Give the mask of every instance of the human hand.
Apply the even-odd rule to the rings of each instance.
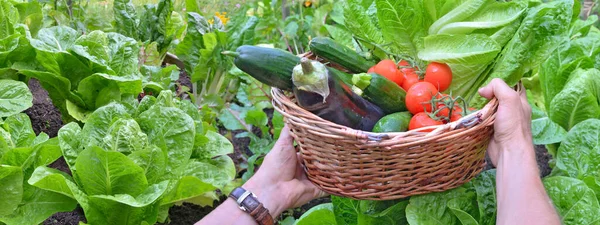
[[[488,99],[495,97],[499,100],[499,104],[494,124],[494,135],[491,140],[488,147],[488,153],[494,166],[498,166],[498,162],[506,152],[523,153],[527,160],[531,159],[535,160],[535,155],[533,148],[531,129],[531,108],[527,100],[525,89],[520,94],[508,86],[503,80],[496,78],[491,81],[488,85],[479,90],[480,95]]]
[[[300,158],[293,145],[293,139],[290,134],[287,124],[282,130],[279,138],[272,149],[265,158],[260,168],[254,176],[243,185],[244,188],[256,194],[258,198],[269,211],[274,218],[289,208],[298,207],[308,202],[313,199],[326,196],[326,193],[320,190],[308,180],[304,171],[300,163]]]

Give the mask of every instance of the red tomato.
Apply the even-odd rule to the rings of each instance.
[[[450,85],[452,81],[452,73],[451,69],[447,64],[443,63],[431,62],[427,67],[424,80],[425,81],[430,83],[437,87],[439,91],[445,91]]]
[[[432,84],[425,82],[418,82],[411,87],[408,91],[406,97],[406,105],[408,110],[414,115],[420,112],[432,112],[432,108],[430,102],[433,97],[437,95],[438,91]]]
[[[398,69],[395,62],[389,59],[387,59],[379,62],[374,68],[374,72],[385,77],[395,83],[401,86],[403,81],[404,81],[404,78],[401,73],[399,73]]]
[[[412,85],[413,85],[419,82],[419,78],[417,74],[414,69],[415,68],[401,68],[403,67],[407,67],[411,65],[406,61],[402,59],[398,64],[400,68],[399,72],[400,71],[403,75],[404,79],[404,81],[401,86],[406,91],[408,91]]]
[[[375,71],[375,66],[372,66],[368,71],[367,73],[374,73]]]
[[[411,119],[409,123],[409,130],[412,130],[424,127],[439,125],[443,125],[443,122],[432,119],[428,114],[424,112],[420,112],[420,113],[415,114]],[[426,131],[430,131],[434,130],[432,127],[431,129],[423,130]]]
[[[461,118],[462,118],[461,112],[453,112],[450,118],[450,122],[453,122],[459,120]]]

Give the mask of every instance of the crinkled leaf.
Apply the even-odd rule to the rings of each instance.
[[[410,224],[454,224],[458,222],[457,219],[447,206],[448,202],[455,198],[468,199],[474,194],[469,192],[464,188],[457,188],[451,190],[439,193],[433,193],[411,197],[410,202],[406,208],[406,215],[407,219]]]
[[[12,140],[12,142],[15,146],[13,147],[25,147],[32,146],[33,142],[36,137],[32,127],[31,121],[27,115],[23,113],[21,113],[8,117],[1,126],[9,133]]]
[[[382,28],[383,37],[385,41],[392,44],[392,48],[396,54],[403,54],[413,56],[417,54],[418,50],[414,40],[425,36],[426,31],[423,25],[424,14],[423,3],[419,1],[401,0],[376,0],[377,14],[379,23]]]
[[[542,4],[528,10],[527,14],[516,32],[514,36],[502,50],[494,66],[486,80],[480,86],[489,84],[493,78],[499,78],[505,81],[509,86],[513,86],[528,72],[538,67],[541,62],[546,59],[557,47],[562,39],[566,37],[571,19],[573,5],[573,1],[565,0],[561,1],[554,1]],[[476,107],[482,107],[487,101],[482,97],[476,94],[471,104]],[[475,87],[473,93],[479,87]]]
[[[120,152],[112,152],[106,151],[98,147],[93,146],[87,148],[79,154],[75,164],[77,175],[81,181],[80,185],[85,192],[89,195],[106,195],[127,194],[135,196],[143,192],[148,185],[146,178],[144,174],[144,170]]]
[[[74,210],[77,204],[77,202],[71,198],[63,195],[29,186],[26,191],[27,195],[24,198],[19,207],[11,214],[0,218],[0,222],[3,222],[7,224],[39,224],[55,213],[60,212],[68,212]]]
[[[474,179],[471,182],[476,192],[477,196],[477,203],[479,210],[479,221],[478,219],[480,225],[494,225],[496,222],[497,209],[496,208],[497,203],[496,194],[496,170],[488,170],[481,173]]]
[[[600,70],[594,69],[590,69],[586,70],[578,69],[573,74],[566,84],[564,89],[553,98],[550,105],[549,116],[552,120],[561,126],[566,130],[569,130],[579,122],[592,118],[600,118],[600,109],[599,100],[600,92]]]
[[[55,53],[65,52],[73,46],[76,40],[79,36],[77,31],[69,27],[63,26],[54,26],[56,27],[45,28],[40,30],[37,35],[36,39],[31,39],[31,45],[38,50]]]
[[[142,168],[149,183],[156,183],[156,182],[164,179],[162,176],[165,170],[166,166],[166,162],[165,153],[159,148],[153,145],[148,145],[145,149],[136,151],[127,156],[134,162],[134,163]]]
[[[119,119],[113,122],[106,135],[103,139],[103,145],[100,147],[104,147],[107,150],[116,151],[127,154],[140,150],[144,149],[148,143],[147,135],[142,132],[139,126],[135,120],[131,119]]]
[[[115,29],[120,33],[129,37],[137,38],[137,31],[137,23],[138,25],[137,17],[137,13],[134,5],[131,0],[115,0],[113,4],[113,12],[115,20]]]
[[[377,28],[376,23],[372,20],[377,18],[372,18],[368,15],[367,8],[369,8],[360,4],[360,0],[349,0],[345,2],[345,7],[344,12],[345,22],[344,20],[346,26],[354,35],[372,42],[376,44],[384,44],[385,41],[380,30]]]
[[[600,153],[596,150],[600,148],[600,130],[598,130],[598,126],[600,126],[600,120],[594,119],[589,119],[578,124],[569,131],[558,149],[556,157],[556,165],[553,171],[553,174],[559,174],[583,180],[587,177],[591,177],[595,178],[600,176],[600,163],[598,163],[598,159],[600,159]]]
[[[325,203],[313,207],[304,213],[302,215],[293,225],[313,225],[317,224],[328,225],[337,225],[334,214],[333,209],[333,203]]]
[[[556,123],[551,120],[544,112],[534,105],[531,105],[533,113],[531,125],[532,125],[531,132],[532,130],[533,140],[535,145],[543,145],[561,142],[566,134],[567,133],[565,129]]]
[[[167,166],[166,172],[168,173],[177,168],[185,165],[192,154],[194,143],[195,132],[194,121],[191,117],[178,108],[154,106],[139,115],[137,120],[143,132],[147,134],[150,142],[163,150],[163,152],[167,152]]]
[[[81,147],[93,146],[94,145],[100,146],[103,141],[103,138],[107,136],[112,123],[117,120],[121,118],[126,118],[130,117],[126,109],[123,105],[119,104],[112,104],[105,106],[98,109],[93,113],[90,116],[83,127],[81,131],[80,137],[82,138]],[[59,136],[60,138],[60,131]]]
[[[84,144],[80,138],[81,129],[77,123],[72,122],[62,127],[59,131],[58,134],[59,145],[62,151],[62,154],[67,164],[72,172],[75,168],[75,163],[76,159],[81,151],[83,150]]]
[[[7,117],[18,113],[32,106],[33,97],[26,84],[22,82],[10,80],[0,80],[0,117]]]
[[[235,170],[235,166],[232,160],[227,156],[220,156],[209,162],[199,161],[193,161],[189,163],[184,170],[183,175],[193,176],[199,178],[203,182],[210,184],[218,188],[222,188],[228,183],[235,178],[236,171]]]
[[[194,151],[193,158],[210,159],[219,156],[233,153],[233,145],[228,139],[221,135],[215,132],[211,131],[207,131],[205,135],[206,139],[202,139],[203,141],[194,145]]]
[[[0,205],[3,205],[0,208],[0,217],[11,214],[20,204],[23,196],[23,173],[21,167],[15,166],[0,165],[0,193],[3,193],[0,196]]]
[[[192,198],[200,196],[208,192],[214,191],[217,188],[212,185],[201,181],[199,178],[191,176],[183,176],[177,183],[170,191],[166,193],[164,197],[161,200],[161,205],[164,205],[181,202]]]
[[[561,218],[561,224],[594,224],[598,223],[596,215],[600,215],[600,206],[593,190],[586,186],[584,182],[576,179],[567,177],[556,176],[543,179],[543,182],[547,192],[559,214]]]

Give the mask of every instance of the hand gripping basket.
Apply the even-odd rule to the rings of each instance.
[[[393,133],[373,133],[356,130],[327,121],[298,106],[293,95],[273,87],[272,92],[274,108],[283,115],[286,124],[290,127],[292,135],[299,147],[303,163],[309,180],[326,192],[331,194],[355,199],[372,200],[386,200],[397,199],[420,194],[443,191],[457,187],[469,181],[482,170],[485,163],[485,152],[493,131],[493,125],[498,104],[496,99],[491,100],[484,108],[452,123],[437,126],[433,132],[421,132],[422,129]]]

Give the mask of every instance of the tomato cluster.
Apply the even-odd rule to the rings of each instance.
[[[402,87],[407,92],[405,102],[407,108],[413,116],[410,121],[409,126],[409,130],[430,126],[440,125],[446,123],[456,121],[472,109],[464,110],[464,104],[459,104],[462,99],[458,98],[456,99],[446,94],[439,93],[448,89],[452,81],[452,72],[450,67],[446,63],[432,62],[428,64],[423,76],[418,76],[422,73],[417,66],[412,66],[408,61],[402,60],[396,64],[393,60],[387,59],[381,61],[377,64],[369,69],[369,73],[373,72],[383,76]]]

